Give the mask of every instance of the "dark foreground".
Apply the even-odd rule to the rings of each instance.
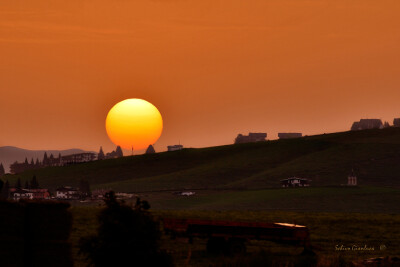
[[[385,257],[395,257],[400,255],[400,215],[396,214],[364,213],[325,213],[321,212],[237,211],[170,211],[152,211],[153,215],[157,218],[167,217],[222,220],[261,222],[284,222],[305,225],[310,229],[311,241],[316,256],[301,256],[303,248],[277,244],[266,241],[251,241],[246,244],[248,251],[244,254],[235,256],[209,255],[206,251],[206,239],[195,238],[192,245],[185,240],[171,240],[169,236],[162,236],[162,246],[173,256],[174,262],[177,266],[311,266],[316,264],[320,266],[354,266],[355,262],[370,258]],[[72,207],[71,211],[74,219],[71,235],[72,250],[75,266],[87,266],[87,262],[78,252],[78,243],[80,238],[88,234],[95,233],[98,225],[96,218],[99,208],[93,207]],[[393,266],[389,264],[380,266]]]

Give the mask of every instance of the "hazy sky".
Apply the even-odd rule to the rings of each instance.
[[[238,133],[267,132],[269,140],[276,138],[278,132],[293,131],[312,134],[348,130],[354,120],[362,118],[380,118],[392,122],[394,117],[400,117],[400,1],[340,0],[175,0],[116,0],[102,1],[98,0],[34,1],[0,0],[0,146],[11,145],[31,149],[62,149],[75,147],[97,151],[100,145],[107,151],[115,148],[106,135],[104,124],[108,110],[116,103],[127,98],[143,98],[158,107],[164,119],[164,132],[155,147],[157,151],[165,150],[167,145],[181,143],[187,148],[231,144]]]

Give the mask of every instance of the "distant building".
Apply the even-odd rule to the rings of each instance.
[[[383,128],[383,124],[381,120],[379,119],[362,119],[358,122],[354,122],[351,128],[352,131],[370,129],[379,129]]]
[[[12,188],[11,188],[10,189],[10,197],[15,200],[25,199],[38,200],[48,199],[50,198],[50,194],[48,190],[48,189],[37,188],[33,189]]]
[[[174,151],[181,150],[183,149],[183,145],[175,145],[171,146],[167,146],[169,152],[170,151]]]
[[[302,133],[278,133],[279,140],[280,139],[287,139],[296,138],[300,138],[302,137]]]
[[[284,179],[280,181],[283,188],[284,187],[306,187],[310,186],[310,184],[311,180],[303,178],[293,177],[285,179]]]
[[[29,193],[26,189],[16,188],[10,188],[10,198],[14,200],[26,199],[30,199],[30,195]]]
[[[56,191],[56,198],[59,199],[72,200],[81,198],[80,197],[80,193],[78,189],[68,186],[62,186],[64,187],[57,188]]]
[[[64,156],[61,157],[61,165],[68,165],[87,162],[93,161],[96,159],[96,155],[95,153],[87,152],[88,153],[83,153],[75,154]]]
[[[393,122],[393,125],[396,127],[400,127],[400,118],[395,118]]]
[[[148,154],[154,154],[155,152],[155,150],[153,146],[151,145],[149,145],[145,153]]]
[[[240,134],[237,136],[234,143],[237,144],[242,143],[257,142],[262,141],[266,141],[267,133],[249,133],[249,135],[248,136]]]
[[[347,185],[350,186],[357,186],[357,178],[353,170],[352,169],[351,175],[350,173],[348,177],[348,181]]]

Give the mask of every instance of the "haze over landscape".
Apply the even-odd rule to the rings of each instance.
[[[209,1],[42,1],[19,1],[5,0],[0,2],[0,63],[1,113],[0,146],[10,145],[28,149],[61,149],[78,148],[97,151],[101,144],[107,152],[115,148],[108,138],[104,129],[105,118],[109,109],[117,102],[127,98],[136,97],[150,100],[160,110],[164,120],[163,134],[155,146],[157,152],[165,150],[167,145],[181,143],[188,147],[200,147],[231,144],[237,133],[268,132],[268,139],[275,139],[278,132],[297,131],[307,135],[348,130],[355,119],[375,117],[390,121],[398,115],[399,86],[400,36],[399,1],[312,1],[298,0]]]

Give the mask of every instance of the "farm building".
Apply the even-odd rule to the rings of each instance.
[[[75,154],[64,156],[61,157],[61,165],[68,165],[86,162],[94,161],[96,157],[96,154],[94,153],[89,152],[87,153],[83,153]]]
[[[66,200],[79,199],[80,197],[80,193],[78,189],[68,186],[64,186],[56,189],[56,198],[59,199],[68,199]]]
[[[168,151],[174,151],[181,150],[183,149],[183,145],[172,145],[174,146],[170,146],[166,147],[168,148]]]
[[[302,133],[278,133],[279,140],[280,139],[285,139],[296,138],[300,138],[302,137]]]
[[[282,185],[282,187],[306,187],[310,186],[310,184],[311,180],[303,178],[293,177],[285,179],[284,179],[280,181]]]
[[[379,119],[362,119],[358,122],[354,122],[351,128],[352,131],[370,129],[379,129],[383,128],[383,124],[381,120]]]
[[[11,188],[10,189],[10,194],[11,198],[15,200],[24,199],[39,200],[44,199],[48,199],[50,198],[50,194],[48,190],[48,189],[37,188],[33,189],[32,189]]]
[[[247,136],[240,134],[237,136],[234,143],[237,144],[242,143],[257,142],[262,141],[266,141],[267,133],[249,133],[249,135]]]

